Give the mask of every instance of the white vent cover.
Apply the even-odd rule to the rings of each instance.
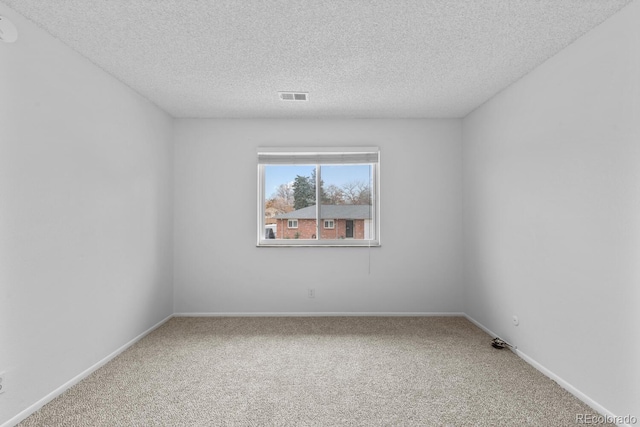
[[[300,92],[278,92],[279,96],[280,99],[284,101],[308,101],[308,93]]]

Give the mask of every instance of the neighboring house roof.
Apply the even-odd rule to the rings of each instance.
[[[372,206],[368,205],[321,205],[321,219],[371,219],[371,214]],[[274,216],[277,219],[316,219],[316,206],[314,205],[287,213]]]

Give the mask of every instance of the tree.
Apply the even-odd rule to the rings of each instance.
[[[265,201],[265,208],[267,209],[271,208],[275,209],[277,214],[280,214],[290,212],[294,210],[294,202],[293,187],[291,183],[284,183],[286,184],[281,184],[271,196],[272,197]]]
[[[274,208],[277,214],[281,214],[290,212],[294,210],[293,203],[286,203],[282,198],[278,197],[274,197],[265,201],[265,209]]]
[[[324,182],[321,178],[320,183],[320,196],[321,204],[327,204],[329,203],[329,199],[324,189]],[[314,195],[314,199],[315,201],[316,183],[316,169],[313,169],[309,178],[310,184],[312,188]]]
[[[281,199],[284,203],[288,204],[293,205],[294,198],[293,187],[292,183],[285,183],[278,186],[275,194],[277,198]]]
[[[338,187],[334,184],[330,184],[326,189],[325,194],[326,192],[326,204],[337,205],[345,204],[344,199],[344,191]]]
[[[320,179],[320,196],[321,204],[342,205],[340,204],[368,205],[372,205],[371,188],[369,183],[362,181],[351,181],[343,184],[341,188],[332,183],[324,189],[324,182]],[[316,204],[316,173],[314,168],[310,176],[305,176],[297,175],[292,185],[293,197],[293,208],[296,210]]]
[[[360,205],[371,205],[371,191],[370,186],[368,183],[361,181],[351,181],[341,186],[344,193],[344,197],[345,203],[349,204]]]
[[[371,190],[369,185],[362,182],[360,188],[359,186],[358,203],[356,204],[365,205],[372,205],[372,203]]]
[[[305,207],[315,205],[315,185],[312,186],[311,182],[311,178],[305,176],[297,175],[293,183],[293,187],[294,207],[295,210],[301,209]]]

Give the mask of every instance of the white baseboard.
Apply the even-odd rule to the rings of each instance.
[[[170,315],[134,338],[96,363],[57,388],[4,423],[0,427],[10,427],[16,425],[73,386],[81,381],[95,371],[116,357],[141,339],[173,317],[173,315]]]
[[[513,352],[540,372],[554,381],[563,388],[596,411],[600,414],[612,419],[619,419],[623,417],[618,417],[565,380],[515,347]],[[493,338],[498,337],[498,335],[467,314],[464,314],[464,317],[484,331]],[[622,427],[631,425],[625,424],[617,424]]]
[[[520,357],[532,366],[545,375],[553,380],[570,393],[583,402],[599,413],[611,419],[622,419],[622,417],[618,417],[610,411],[572,385],[550,370],[519,350],[513,351]],[[632,426],[629,424],[616,424],[619,426]]]
[[[495,338],[499,336],[470,316],[465,313],[464,316],[468,320],[481,329],[493,338]]]
[[[200,312],[194,313],[189,312],[185,313],[175,313],[173,317],[465,317],[465,314],[460,312]]]

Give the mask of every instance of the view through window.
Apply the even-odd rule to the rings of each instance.
[[[259,244],[264,245],[290,244],[297,245],[324,243],[353,246],[378,244],[377,235],[377,156],[352,156],[306,153],[295,155],[289,154],[270,157],[264,156],[259,163],[260,189],[260,228]],[[322,160],[323,163],[305,163],[305,160]]]

